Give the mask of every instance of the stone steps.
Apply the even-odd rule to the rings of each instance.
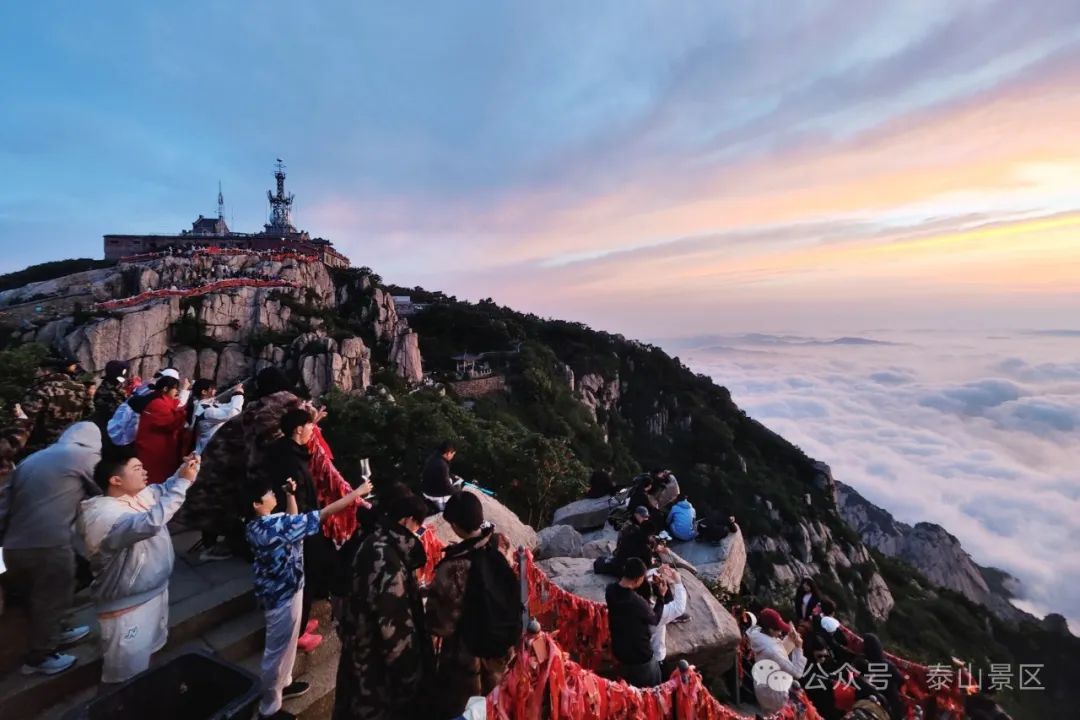
[[[152,661],[156,665],[189,650],[198,648],[214,652],[226,660],[235,661],[261,650],[263,639],[263,615],[256,608],[252,587],[250,566],[241,559],[202,564],[185,553],[197,539],[197,533],[181,532],[174,535],[177,559],[170,585],[169,643]],[[92,606],[85,605],[75,611],[76,624],[89,624],[94,630],[89,638],[65,651],[79,658],[74,668],[53,676],[23,676],[17,666],[0,678],[0,718],[7,720],[33,720],[39,718],[59,718],[69,709],[92,698],[96,693],[101,670],[101,657],[97,640],[99,633]]]
[[[301,697],[285,701],[284,708],[303,720],[329,720],[333,710],[340,643],[331,622],[329,602],[316,602],[311,614],[320,620],[319,633],[323,635],[323,643],[311,654],[298,653],[293,673],[294,679],[310,683],[310,691]],[[261,649],[237,661],[239,665],[258,676],[261,659]]]

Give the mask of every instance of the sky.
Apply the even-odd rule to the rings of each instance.
[[[1080,424],[1080,332],[1030,331],[1001,332],[897,331],[878,330],[855,341],[828,336],[753,334],[708,335],[669,343],[692,369],[709,374],[728,387],[742,409],[832,468],[833,475],[906,523],[937,522],[958,538],[977,563],[1005,569],[1022,581],[1023,596],[1016,604],[1041,617],[1050,611],[1065,614],[1074,633],[1080,633],[1080,483],[1080,468],[1076,461]]]
[[[642,337],[715,331],[876,327],[1060,327],[1073,325],[1080,303],[1080,4],[1072,0],[954,0],[678,3],[652,2],[439,3],[263,2],[111,3],[106,7],[48,0],[5,6],[0,31],[8,66],[0,76],[0,272],[67,256],[99,256],[104,233],[175,232],[216,211],[217,182],[224,186],[227,218],[236,230],[254,231],[265,221],[273,161],[286,160],[298,226],[334,241],[358,265],[372,266],[389,282],[433,288]]]

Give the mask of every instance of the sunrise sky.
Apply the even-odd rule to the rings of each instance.
[[[370,265],[391,282],[429,287],[650,338],[723,330],[972,327],[1075,327],[1080,303],[1080,4],[1074,0],[917,2],[587,2],[499,3],[205,2],[167,4],[37,2],[4,8],[0,34],[9,69],[0,75],[0,247],[0,272],[67,256],[99,256],[104,232],[177,232],[201,213],[211,216],[220,179],[232,228],[251,232],[264,223],[274,158],[285,158],[299,226],[333,241],[359,265]]]

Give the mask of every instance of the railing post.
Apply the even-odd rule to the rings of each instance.
[[[517,553],[519,581],[519,588],[522,605],[522,631],[527,633],[530,619],[529,606],[529,594],[527,570],[527,558],[525,546],[519,546]]]

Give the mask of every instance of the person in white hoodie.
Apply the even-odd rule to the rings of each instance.
[[[789,623],[785,622],[779,612],[772,608],[766,608],[759,614],[758,623],[747,632],[755,664],[763,660],[770,660],[796,680],[803,676],[807,662],[802,650],[803,642],[801,637]],[[787,693],[775,689],[768,684],[755,682],[755,692],[758,704],[768,713],[778,711],[787,701]],[[785,639],[793,646],[790,654],[785,648]]]
[[[209,379],[199,379],[193,384],[187,410],[188,428],[192,431],[194,438],[194,452],[201,454],[213,436],[222,425],[229,420],[240,415],[243,409],[245,399],[243,385],[239,383],[231,389],[232,395],[228,403],[222,403],[217,400],[217,392],[213,381]]]
[[[78,524],[95,577],[91,589],[100,626],[103,660],[102,683],[120,683],[147,669],[151,655],[161,649],[167,640],[168,620],[168,587],[174,564],[174,550],[167,524],[183,503],[188,490],[197,477],[201,459],[196,453],[186,457],[174,475],[161,484],[147,486],[147,473],[138,458],[104,459],[95,468],[94,479],[105,495],[82,501]]]
[[[660,619],[657,625],[651,628],[651,634],[650,641],[653,652],[652,660],[660,665],[665,659],[667,654],[666,645],[666,626],[686,613],[688,597],[679,572],[673,567],[665,565],[658,572],[659,581],[656,593],[663,592],[666,600]],[[665,596],[670,593],[670,600]]]

